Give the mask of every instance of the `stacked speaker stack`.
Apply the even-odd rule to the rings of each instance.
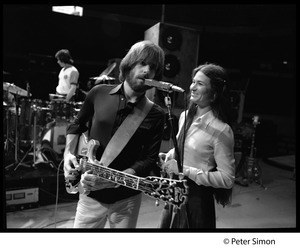
[[[165,63],[162,81],[168,82],[178,86],[184,89],[186,93],[188,93],[192,78],[191,79],[192,70],[197,66],[198,62],[199,40],[199,33],[197,30],[170,24],[162,23],[158,23],[145,31],[144,38],[145,40],[149,40],[160,46],[165,51]],[[175,92],[172,95],[174,107],[180,108],[184,108],[184,94]],[[160,90],[154,89],[155,92],[149,97],[157,104],[164,106],[164,95]]]

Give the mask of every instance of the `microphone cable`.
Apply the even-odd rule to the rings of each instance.
[[[58,166],[57,171],[57,180],[56,193],[55,204],[54,219],[54,228],[56,228],[56,222],[57,210],[58,204],[59,188],[59,174],[61,165],[63,165],[64,159],[62,159]]]

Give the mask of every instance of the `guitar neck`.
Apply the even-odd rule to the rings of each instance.
[[[140,191],[149,196],[156,199],[162,200],[178,207],[179,208],[187,201],[188,187],[185,180],[180,180],[151,176],[144,178],[132,175],[103,165],[96,159],[95,152],[99,145],[98,141],[92,139],[88,141],[85,136],[81,136],[78,146],[78,151],[77,155],[81,158],[79,162],[81,170],[78,172],[90,170],[93,175],[96,175],[101,178],[120,185],[129,188]],[[80,191],[80,173],[75,180],[66,180],[66,188],[69,193],[75,193]]]
[[[252,136],[251,146],[250,151],[250,157],[252,158],[254,156],[255,142],[255,132]]]
[[[132,189],[141,191],[145,192],[151,190],[147,186],[150,184],[145,178],[139,177],[123,172],[110,168],[100,165],[91,163],[89,162],[82,162],[83,166],[86,170],[91,170],[93,174],[98,176],[104,179],[109,181]]]
[[[253,119],[253,126],[254,130],[252,136],[251,146],[250,151],[250,156],[248,157],[253,158],[254,156],[255,143],[255,139],[256,127],[258,123],[259,125],[259,118],[258,116],[254,116]]]

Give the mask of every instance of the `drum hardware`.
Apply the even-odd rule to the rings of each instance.
[[[19,87],[12,83],[4,82],[3,83],[3,90],[7,91],[13,94],[15,94],[21,96],[28,96],[28,92],[25,90]]]
[[[52,118],[58,121],[63,120],[70,121],[74,116],[74,111],[75,113],[74,106],[75,106],[74,102],[67,102],[64,100],[57,99],[53,99],[50,103],[50,109],[52,114]]]
[[[37,141],[36,134],[36,126],[37,120],[36,116],[37,110],[38,109],[36,105],[33,105],[33,117],[34,121],[33,130],[33,143],[30,148],[25,154],[23,157],[14,169],[15,172],[17,170],[19,166],[23,166],[30,167],[34,166],[36,162],[36,139]],[[29,165],[23,162],[27,156],[32,150],[33,148],[33,165]]]
[[[101,75],[103,76],[92,77],[88,78],[90,79],[102,81],[103,79],[103,81],[108,80],[116,80],[114,79],[116,78],[105,75]]]
[[[79,91],[83,93],[85,95],[89,94],[88,93],[88,91],[84,91],[84,90],[79,88]]]
[[[19,166],[23,166],[32,167],[24,162],[24,161],[33,148],[33,160],[35,165],[35,157],[37,136],[36,138],[37,130],[37,125],[38,119],[36,118],[40,115],[40,111],[49,110],[51,109],[37,105],[41,105],[41,100],[35,100],[31,101],[30,99],[22,99],[22,104],[21,102],[23,108],[20,110],[19,98],[16,94],[15,101],[16,99],[15,123],[15,141],[14,145],[15,149],[15,162],[5,167],[7,169],[11,167],[17,165],[13,170],[17,170]],[[25,136],[29,136],[31,131],[25,129],[21,129],[22,133],[20,132],[19,128],[24,128],[31,127],[32,121],[31,116],[33,119],[33,138],[31,137],[26,141],[31,143],[31,147],[25,154],[19,162],[19,152],[24,153],[20,148],[20,142],[25,142],[21,139]],[[7,130],[7,138],[9,138],[9,128]],[[9,127],[8,121],[8,117],[6,115],[7,121],[7,127]],[[11,140],[7,140],[6,145],[5,143],[7,149],[8,143]],[[18,120],[21,118],[23,120]],[[41,122],[41,120],[38,121]],[[7,114],[8,115],[8,111]]]
[[[65,100],[65,96],[64,95],[54,94],[49,94],[49,97],[50,101],[55,100],[63,100],[61,101]]]
[[[89,78],[95,80],[94,86],[95,85],[100,84],[102,82],[103,84],[103,81],[108,81],[115,80],[115,78],[107,76],[113,71],[113,69],[116,67],[117,63],[115,62],[111,64],[97,77],[91,77]]]
[[[7,100],[9,100],[9,94],[13,94],[14,95],[15,107],[15,139],[14,143],[15,151],[14,158],[15,156],[15,163],[18,161],[19,142],[18,137],[19,137],[18,128],[19,123],[18,120],[19,108],[19,104],[18,100],[19,96],[26,96],[30,95],[27,91],[19,87],[12,83],[4,82],[3,83],[3,90],[6,91],[7,95]],[[9,137],[7,133],[7,139],[8,139],[5,144],[6,148],[8,148]],[[8,124],[7,129],[8,132],[9,130],[9,123],[6,124]],[[13,164],[12,164],[6,167],[10,167],[15,164],[13,163]]]
[[[18,155],[19,149],[19,134],[18,130],[19,122],[19,105],[18,94],[15,94],[15,104],[16,102],[15,108],[16,112],[15,119],[15,139],[14,144],[13,144],[15,149],[14,152],[14,156],[15,162],[5,167],[5,169],[7,169],[15,165],[16,164],[18,164],[19,159]]]
[[[15,146],[13,140],[9,137],[11,137],[10,130],[11,132],[11,127],[10,120],[11,122],[10,115],[10,109],[7,107],[6,106],[5,113],[6,130],[6,136],[4,144],[4,150],[7,154],[9,151],[9,144],[13,144],[11,145]]]

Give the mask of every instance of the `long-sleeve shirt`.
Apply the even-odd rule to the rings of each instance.
[[[184,175],[186,175],[198,185],[210,186],[216,188],[230,188],[234,185],[235,171],[234,146],[234,135],[232,130],[229,125],[216,118],[211,110],[200,117],[195,117],[186,135],[184,147],[183,164],[184,170],[183,168]],[[180,114],[178,138],[180,130],[183,126],[185,117],[184,112]],[[174,158],[174,148],[168,152],[167,157]]]
[[[100,146],[97,152],[97,159],[99,160],[103,151],[111,138],[117,129],[130,112],[134,110],[133,105],[127,101],[124,95],[122,85],[115,86],[102,84],[96,86],[90,90],[76,119],[67,127],[67,134],[81,134],[89,129],[89,139],[93,139],[100,142]],[[149,112],[129,141],[120,153],[108,167],[122,171],[130,167],[135,171],[137,176],[143,177],[148,175],[156,166],[157,159],[163,133],[165,118],[165,114],[162,108],[154,104]],[[117,188],[109,188],[91,192],[89,196],[101,202],[108,203],[112,203],[140,193],[141,192],[125,187],[121,186]]]

